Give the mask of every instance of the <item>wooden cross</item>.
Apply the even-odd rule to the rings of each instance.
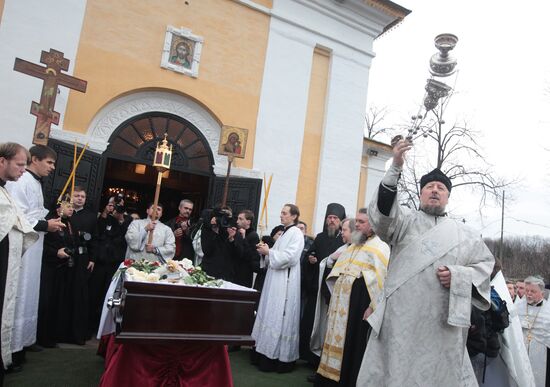
[[[44,80],[40,101],[40,103],[32,102],[30,113],[37,117],[33,139],[33,144],[38,144],[47,145],[52,122],[58,126],[60,114],[54,110],[58,84],[85,93],[87,85],[86,81],[61,73],[68,70],[70,61],[64,57],[64,53],[53,49],[48,52],[42,51],[40,61],[47,66],[45,67],[17,58],[15,59],[14,70]]]

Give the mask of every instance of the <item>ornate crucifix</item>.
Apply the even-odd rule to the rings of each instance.
[[[31,107],[30,113],[37,117],[33,139],[33,143],[47,145],[49,135],[52,123],[59,125],[59,113],[54,111],[58,85],[64,86],[85,93],[87,85],[86,81],[61,73],[68,70],[70,61],[64,57],[64,53],[53,49],[48,52],[42,51],[40,61],[47,66],[45,67],[17,58],[15,59],[14,70],[44,80],[40,103],[33,101]]]

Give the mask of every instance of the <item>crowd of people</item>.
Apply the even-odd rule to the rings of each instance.
[[[99,214],[86,207],[86,189],[74,186],[71,198],[50,211],[44,208],[41,180],[55,169],[56,153],[42,144],[27,149],[15,143],[0,143],[0,252],[1,370],[21,371],[27,351],[40,351],[66,342],[81,345],[96,333],[106,292],[116,271],[125,258],[160,261],[190,259],[211,276],[261,291],[252,336],[256,340],[249,359],[261,372],[291,372],[299,358],[313,368],[308,380],[316,386],[504,386],[535,387],[550,386],[547,357],[550,346],[550,305],[545,299],[545,280],[534,275],[516,283],[506,280],[500,267],[477,232],[447,216],[446,209],[453,182],[437,168],[420,179],[420,211],[412,211],[397,204],[398,184],[410,142],[401,139],[393,147],[393,160],[368,208],[360,208],[354,217],[347,217],[345,207],[336,202],[327,205],[322,232],[311,238],[295,204],[285,204],[280,213],[280,225],[261,238],[253,228],[255,213],[246,209],[235,213],[229,207],[204,210],[197,221],[193,216],[195,203],[185,198],[180,202],[178,216],[162,223],[163,205],[148,205],[146,218],[128,214],[121,196],[108,197]]]

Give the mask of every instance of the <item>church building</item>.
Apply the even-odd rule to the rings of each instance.
[[[196,210],[220,204],[228,166],[227,150],[238,153],[231,164],[227,204],[235,210],[250,209],[259,215],[263,204],[264,180],[272,177],[267,206],[269,228],[279,224],[279,211],[285,203],[296,203],[302,212],[301,219],[311,225],[310,233],[320,232],[327,203],[340,202],[351,213],[364,204],[383,173],[383,165],[392,152],[385,145],[362,139],[370,68],[375,55],[372,42],[403,20],[410,11],[388,0],[0,0],[0,115],[2,119],[2,141],[14,141],[31,147],[39,108],[55,98],[55,105],[47,113],[53,123],[45,141],[58,152],[57,170],[43,183],[48,205],[54,204],[72,168],[75,142],[80,150],[88,144],[76,174],[76,182],[87,189],[89,206],[97,210],[104,199],[118,192],[125,194],[127,207],[141,212],[153,198],[157,172],[151,165],[156,144],[166,136],[173,149],[171,171],[165,172],[160,198],[167,216],[173,215],[181,198],[193,199]],[[42,78],[28,69],[47,66],[50,60],[62,65],[55,73],[58,84],[46,87]],[[36,65],[14,69],[16,58]]]

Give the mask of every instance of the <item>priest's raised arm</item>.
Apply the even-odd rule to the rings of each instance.
[[[416,211],[401,207],[398,202],[397,187],[404,162],[404,155],[413,145],[402,139],[394,146],[394,162],[383,179],[369,207],[369,220],[376,233],[391,246],[390,262],[384,289],[378,300],[378,306],[368,320],[373,329],[373,335],[369,341],[357,385],[372,386],[418,386],[433,385],[464,386],[477,385],[463,339],[470,325],[470,313],[472,304],[483,310],[489,309],[490,301],[490,276],[495,260],[477,232],[460,222],[450,218],[445,211],[452,187],[451,180],[437,168],[422,177],[420,181],[420,210]]]

